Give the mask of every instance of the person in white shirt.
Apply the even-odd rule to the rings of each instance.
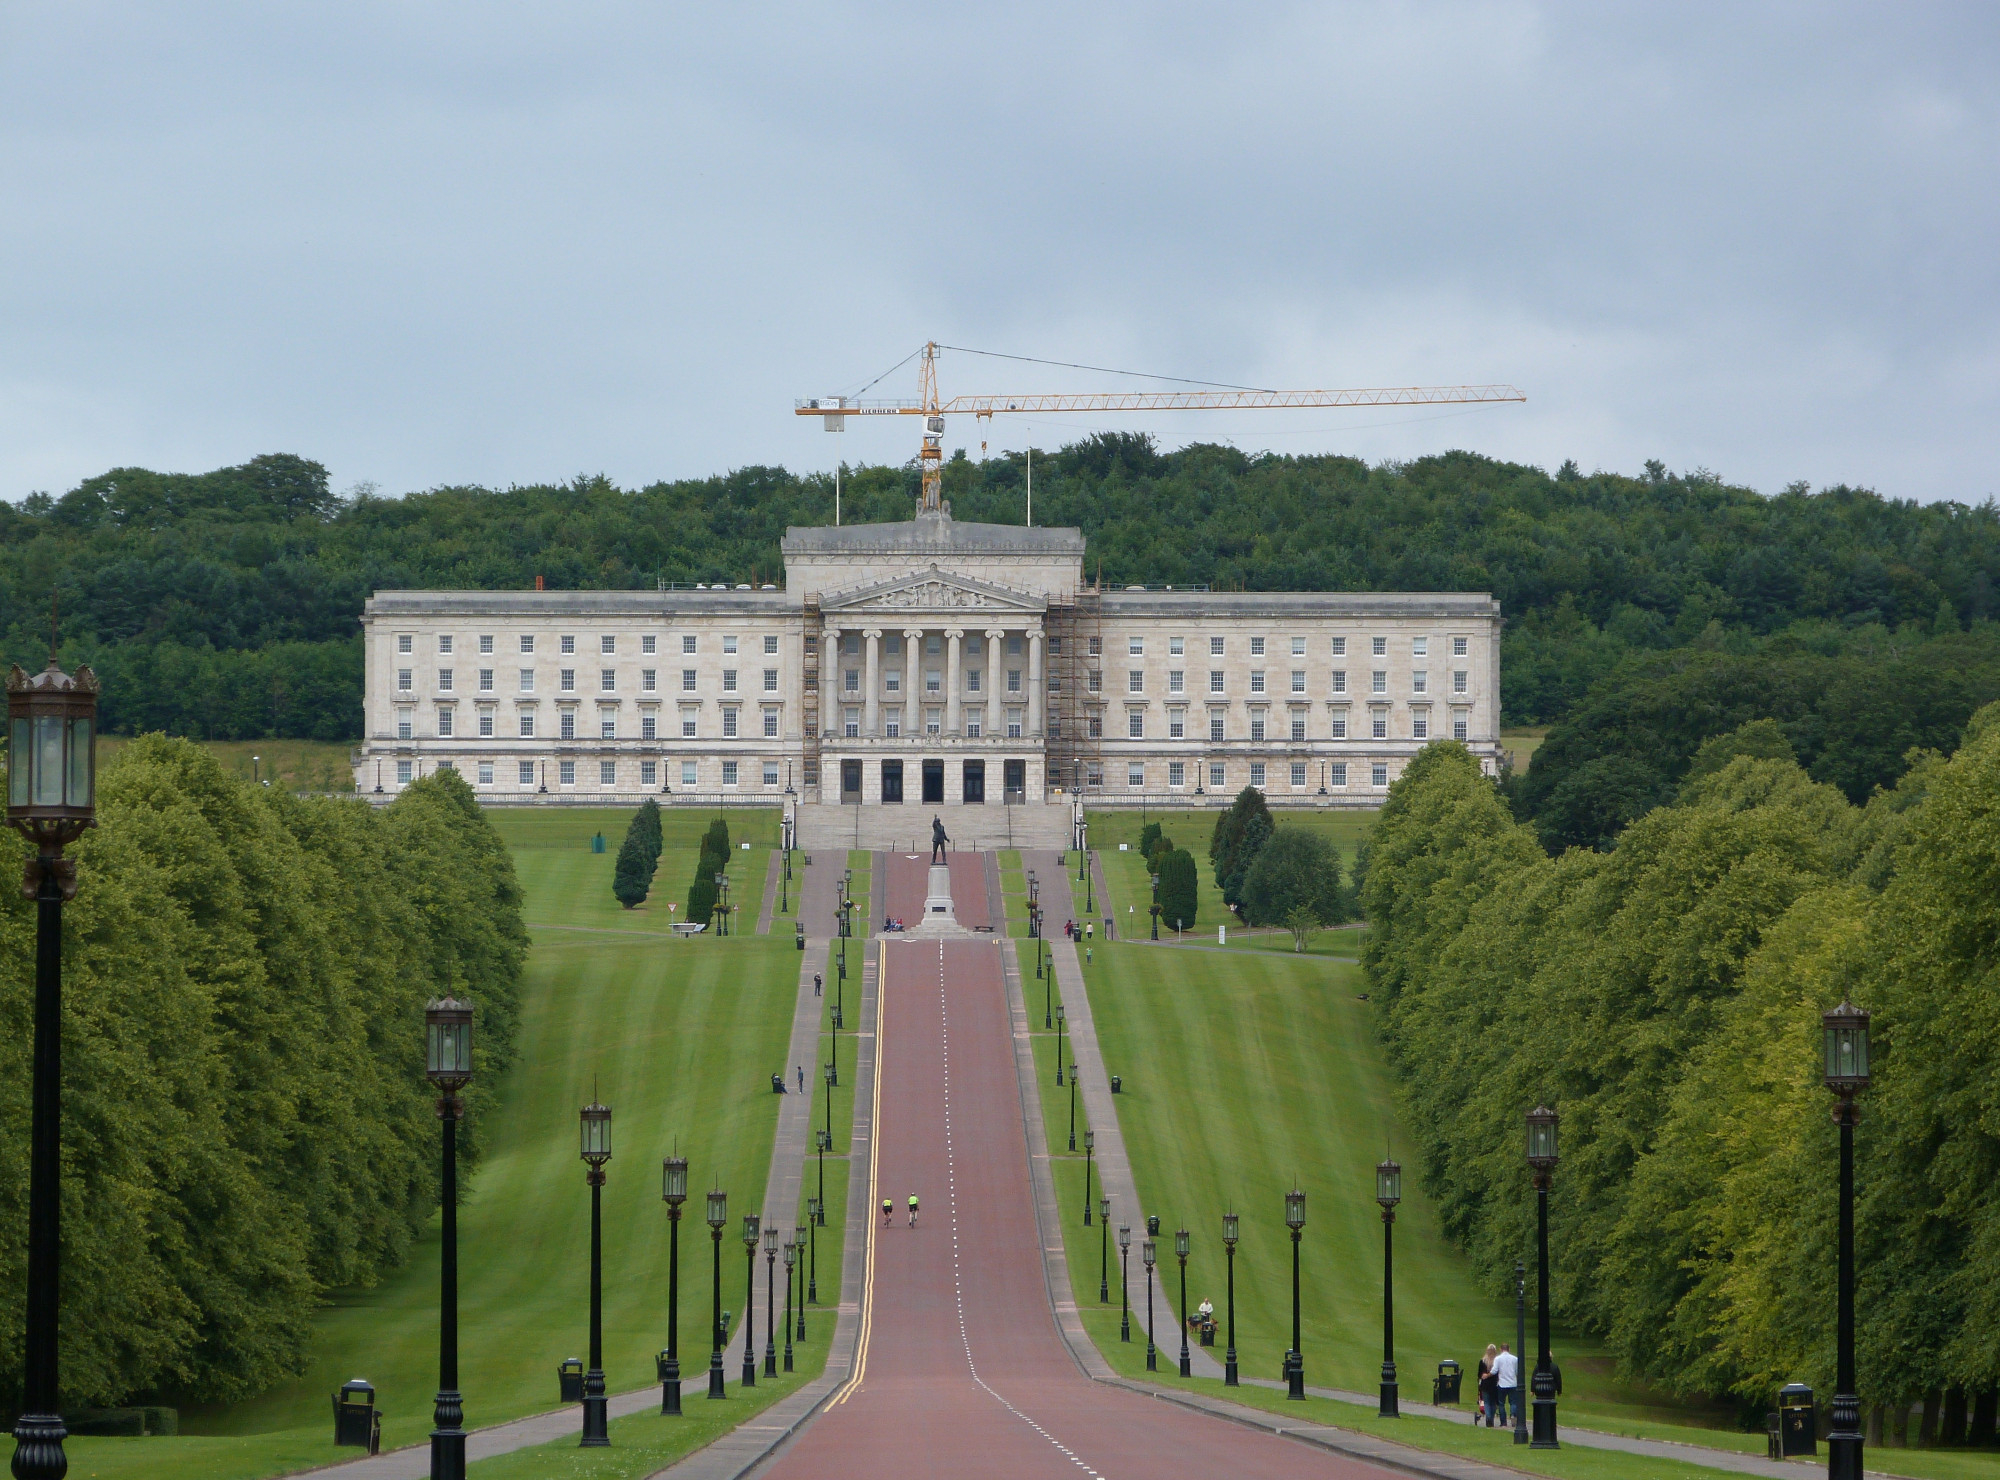
[[[1501,1420],[1503,1424],[1515,1422],[1522,1412],[1518,1383],[1519,1371],[1519,1359],[1503,1343],[1494,1364]]]

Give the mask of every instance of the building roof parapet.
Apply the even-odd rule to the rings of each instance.
[[[1310,592],[1118,591],[1102,593],[1103,617],[1151,617],[1214,618],[1339,616],[1348,619],[1459,619],[1499,617],[1501,607],[1489,592]]]
[[[948,513],[927,513],[909,521],[827,527],[788,527],[780,546],[785,558],[816,555],[949,557],[954,556],[995,556],[1072,557],[1081,561],[1086,543],[1080,529],[1073,527],[1040,527],[954,521]]]
[[[418,617],[473,615],[540,617],[605,615],[618,617],[732,615],[780,616],[798,613],[802,605],[796,597],[781,589],[742,590],[715,586],[706,590],[458,591],[397,590],[376,592],[364,602],[363,619],[392,615]]]

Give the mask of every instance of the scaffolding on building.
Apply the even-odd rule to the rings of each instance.
[[[817,800],[821,769],[821,703],[820,673],[824,647],[824,621],[818,594],[812,594],[803,598],[803,666],[802,766],[801,793],[810,800]]]
[[[1050,599],[1045,616],[1047,686],[1044,748],[1047,785],[1071,794],[1100,792],[1104,786],[1102,732],[1105,711],[1102,687],[1102,596],[1099,587],[1079,587],[1071,600]]]

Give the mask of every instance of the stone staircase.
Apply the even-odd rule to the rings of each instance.
[[[805,802],[798,807],[798,846],[805,849],[857,849],[869,851],[929,851],[931,817],[940,817],[956,851],[973,851],[1018,848],[1061,850],[1070,845],[1070,809],[1062,804],[979,805],[910,803],[887,805],[855,806]]]

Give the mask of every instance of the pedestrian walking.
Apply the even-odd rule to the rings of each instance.
[[[804,1082],[804,1078],[802,1066],[795,1066],[799,1091],[803,1094]]]
[[[1497,1404],[1497,1387],[1493,1369],[1498,1350],[1496,1346],[1489,1344],[1477,1365],[1476,1379],[1478,1396],[1478,1403],[1473,1416],[1475,1426],[1483,1419],[1489,1427],[1494,1426],[1494,1411]]]
[[[1093,959],[1093,947],[1086,945],[1086,965],[1091,964]]]
[[[892,1215],[892,1200],[884,1197],[881,1207],[885,1227],[889,1226]]]
[[[815,994],[816,999],[822,995],[823,977],[821,973],[815,972],[813,979]]]
[[[1503,1424],[1511,1423],[1519,1416],[1521,1409],[1518,1381],[1519,1361],[1503,1341],[1494,1363],[1494,1380]]]
[[[918,1210],[918,1196],[912,1192],[908,1199],[908,1209],[909,1227],[913,1228],[917,1226]]]

